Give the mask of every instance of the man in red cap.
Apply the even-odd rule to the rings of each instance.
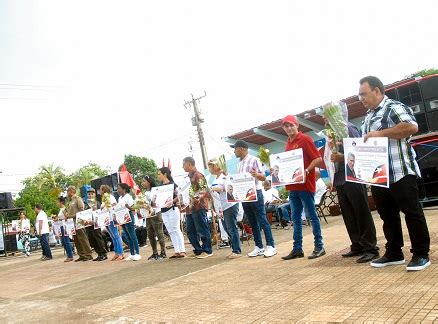
[[[289,115],[282,119],[282,126],[289,139],[286,144],[285,151],[288,151],[302,148],[303,154],[305,171],[304,178],[304,183],[299,184],[287,185],[285,189],[289,190],[289,201],[291,206],[293,222],[293,238],[294,242],[292,251],[286,256],[282,257],[283,260],[287,260],[304,257],[302,245],[303,238],[302,235],[302,227],[301,216],[304,209],[311,222],[314,238],[314,249],[312,253],[308,258],[311,259],[317,258],[325,254],[321,230],[321,224],[316,212],[314,199],[315,189],[315,167],[320,165],[322,161],[321,157],[311,137],[308,136],[298,131],[299,122],[295,116]]]

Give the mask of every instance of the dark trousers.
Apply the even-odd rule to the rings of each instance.
[[[146,220],[147,231],[153,254],[158,254],[157,245],[157,241],[156,236],[158,239],[158,241],[160,245],[160,252],[164,254],[165,254],[165,239],[163,231],[163,220],[160,212],[155,216],[151,217]]]
[[[136,227],[135,231],[137,238],[138,243],[140,247],[146,245],[147,239],[147,231],[146,227],[140,226],[138,227]]]
[[[365,186],[361,184],[349,182],[347,182],[343,185],[336,187],[339,203],[344,221],[351,243],[351,251],[355,252],[374,253],[378,253],[375,225],[369,208],[367,195]]]
[[[430,237],[425,217],[418,198],[418,191],[416,177],[412,175],[407,175],[396,183],[390,184],[389,188],[376,187],[372,186],[372,193],[380,216],[383,221],[383,229],[386,240],[386,256],[393,258],[403,258],[402,248],[404,244],[400,215],[400,211],[405,214],[405,219],[411,243],[411,251],[414,257],[421,257],[428,258],[430,243]]]
[[[192,246],[194,254],[198,255],[204,252],[208,254],[212,254],[212,243],[209,223],[207,217],[207,212],[204,208],[196,211],[192,211],[192,214],[187,214],[186,219],[187,235]],[[202,245],[199,243],[199,239],[201,239]]]
[[[106,248],[105,247],[105,242],[100,228],[94,230],[94,226],[88,226],[87,228],[86,226],[86,231],[90,245],[94,248],[95,252],[100,256],[106,256],[107,252]]]
[[[42,255],[46,257],[51,259],[52,257],[48,239],[49,235],[50,234],[43,234],[41,235],[40,236],[40,242],[42,249]]]
[[[90,257],[93,255],[92,254],[88,239],[86,232],[84,228],[80,228],[82,229],[76,229],[76,234],[72,237],[74,237],[74,241],[77,251],[78,255],[81,257]]]

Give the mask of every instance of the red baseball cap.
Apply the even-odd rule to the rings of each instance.
[[[296,117],[292,115],[288,115],[282,119],[282,124],[288,123],[296,125],[299,125],[298,121]]]

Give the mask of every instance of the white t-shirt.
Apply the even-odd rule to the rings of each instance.
[[[235,205],[237,203],[229,203],[227,200],[227,195],[225,191],[221,191],[221,192],[218,193],[220,198],[220,203],[223,211]],[[225,176],[222,172],[218,177],[215,178],[211,186],[211,188],[219,187],[223,190],[224,190],[225,186]]]
[[[272,187],[270,189],[266,191],[263,188],[263,191],[262,191],[264,199],[264,203],[272,202],[273,201],[279,199],[279,193],[277,189]]]
[[[64,220],[65,218],[64,212],[65,208],[66,207],[61,207],[58,214],[58,219],[60,220]]]
[[[124,206],[124,208],[127,203],[129,207],[130,207],[134,205],[134,201],[131,195],[129,194],[125,194],[122,198],[122,196],[119,197],[118,204],[120,206]]]
[[[314,197],[315,205],[319,205],[322,197],[323,195],[327,190],[327,188],[324,182],[320,177],[316,182],[316,188]]]
[[[49,232],[49,228],[48,217],[46,213],[42,210],[38,213],[36,220],[35,228],[37,229],[37,233],[40,234],[48,234]],[[42,221],[42,225],[41,232],[39,228],[39,223],[40,219]]]

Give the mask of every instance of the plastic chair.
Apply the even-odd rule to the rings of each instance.
[[[324,218],[324,220],[328,225],[328,222],[324,213],[325,203],[325,199],[328,192],[327,190],[322,196],[320,200],[319,204],[315,205],[315,206],[317,213],[317,214],[320,219],[323,218]]]

